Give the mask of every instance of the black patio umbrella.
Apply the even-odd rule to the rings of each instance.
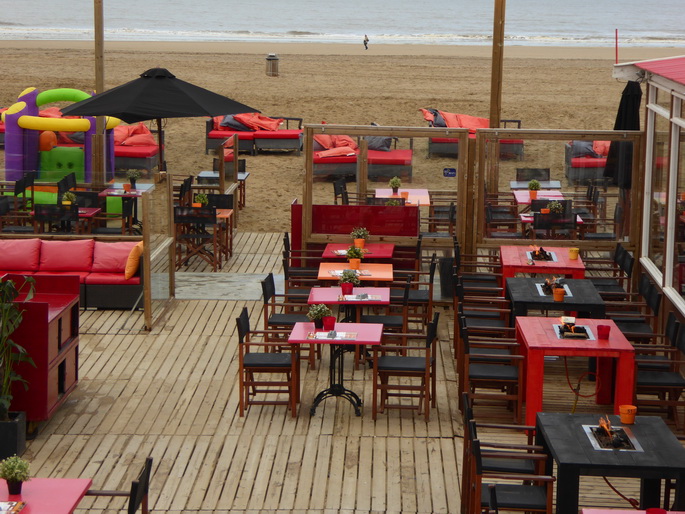
[[[256,112],[260,111],[203,88],[181,80],[164,68],[152,68],[143,73],[136,79],[96,95],[91,98],[74,104],[62,110],[64,115],[98,116],[114,116],[128,123],[157,119],[160,150],[160,166],[165,170],[162,123],[163,118],[210,116]]]
[[[612,141],[610,147],[604,172],[604,177],[612,178],[614,183],[621,189],[631,189],[632,183],[632,166],[633,146],[631,142]],[[640,130],[640,109],[642,93],[640,83],[631,81],[626,84],[622,94],[613,130]]]

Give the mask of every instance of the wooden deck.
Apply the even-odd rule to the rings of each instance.
[[[452,348],[452,313],[442,307],[438,367],[438,404],[428,423],[412,412],[397,411],[381,414],[375,423],[371,418],[371,371],[353,369],[347,356],[346,384],[364,398],[364,416],[356,417],[348,401],[332,399],[325,401],[311,418],[308,409],[316,393],[328,382],[327,354],[316,370],[302,369],[302,402],[297,418],[291,418],[283,407],[253,407],[243,419],[238,416],[237,368],[235,319],[245,304],[251,312],[251,326],[261,326],[261,300],[176,300],[164,321],[151,332],[142,331],[142,314],[122,311],[84,311],[81,318],[80,382],[75,393],[29,444],[26,454],[35,477],[91,477],[96,489],[128,489],[147,455],[154,457],[150,504],[154,513],[303,512],[459,512],[462,447],[462,422],[456,402],[457,385]],[[234,258],[221,272],[252,273],[256,278],[269,271],[280,272],[280,234],[239,234]],[[574,397],[564,379],[563,363],[549,364],[544,409],[570,412]],[[582,505],[628,507],[600,479],[582,481]],[[121,500],[84,498],[77,513],[116,513],[125,503]],[[611,479],[625,495],[637,497],[636,481]],[[573,384],[584,370],[582,362],[571,361],[570,372]],[[601,412],[590,399],[581,399],[576,410]],[[480,435],[485,440],[504,440],[507,436],[489,431]],[[490,413],[501,421],[509,420],[507,410],[499,409]],[[592,387],[584,382],[582,394]]]

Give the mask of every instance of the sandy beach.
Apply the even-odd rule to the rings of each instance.
[[[265,115],[302,117],[305,123],[377,124],[395,126],[426,126],[419,109],[428,107],[486,117],[489,111],[491,51],[489,46],[373,45],[367,51],[360,45],[263,43],[107,42],[105,46],[106,88],[110,88],[133,79],[150,67],[165,67],[180,78],[260,109]],[[611,78],[615,54],[614,48],[506,46],[505,51],[501,118],[521,119],[524,128],[551,129],[612,129],[623,83]],[[67,87],[91,91],[94,86],[94,65],[92,43],[71,41],[0,41],[3,58],[3,72],[0,76],[0,106],[10,106],[23,89],[34,86],[40,90]],[[273,153],[246,157],[251,176],[247,184],[247,207],[241,214],[239,228],[245,231],[280,231],[289,229],[289,202],[301,196],[304,157],[290,154]],[[211,157],[204,154],[204,118],[167,120],[166,129],[168,171],[185,175],[211,168]],[[679,48],[622,48],[618,56],[621,63],[683,54]],[[443,167],[440,159],[432,166],[415,167],[413,183],[419,187],[434,184]],[[279,54],[279,77],[266,77],[265,57],[269,53]],[[332,185],[318,181],[314,197],[332,200]]]

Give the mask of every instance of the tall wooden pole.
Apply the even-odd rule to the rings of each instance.
[[[501,110],[502,81],[503,67],[504,41],[504,35],[506,0],[495,0],[492,53],[491,90],[490,113],[490,128],[498,128],[500,124]]]
[[[94,0],[94,50],[95,72],[95,92],[100,93],[104,91],[104,27],[103,4],[104,0]],[[92,180],[93,184],[97,186],[104,185],[105,179],[105,163],[106,159],[105,146],[105,116],[98,116],[96,119],[96,132],[93,139]]]

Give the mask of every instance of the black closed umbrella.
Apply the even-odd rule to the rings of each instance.
[[[96,95],[91,98],[74,104],[62,110],[63,114],[86,116],[114,116],[128,123],[157,119],[160,150],[160,166],[165,169],[164,152],[163,148],[164,140],[162,128],[162,118],[211,116],[256,112],[260,111],[203,88],[177,78],[165,68],[152,68],[143,73],[136,79]]]
[[[613,141],[610,147],[604,172],[604,176],[613,179],[614,184],[623,189],[632,189],[632,166],[633,144],[629,142]],[[626,84],[622,94],[613,130],[640,130],[640,109],[642,93],[640,83],[631,81]]]

